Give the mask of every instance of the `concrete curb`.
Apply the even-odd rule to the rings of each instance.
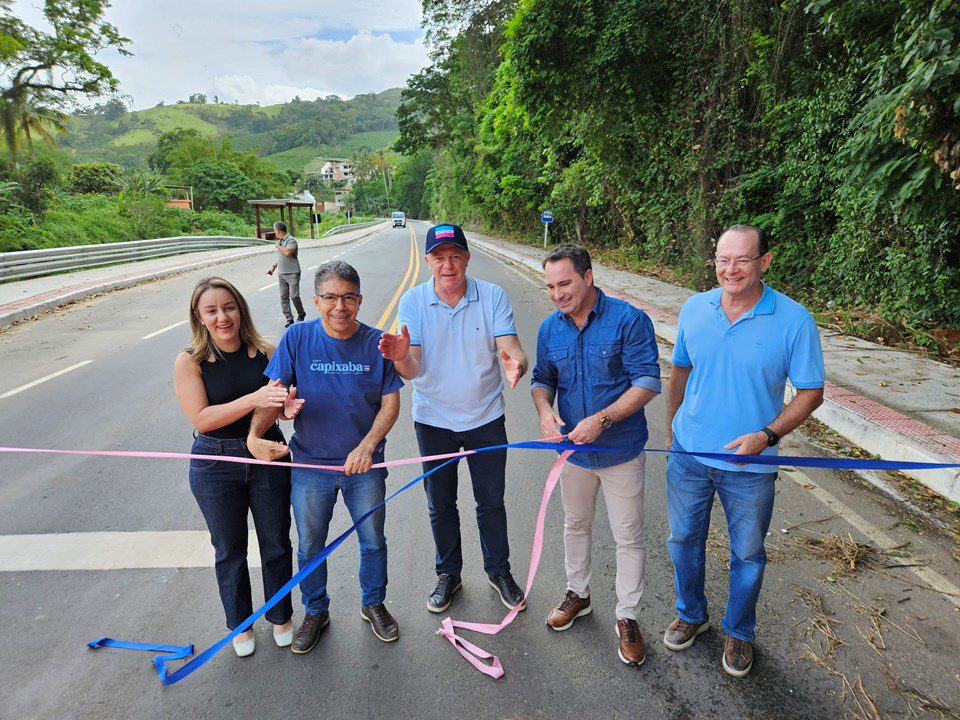
[[[938,463],[957,463],[957,459],[946,445],[955,439],[851,391],[828,382],[825,387],[824,404],[814,413],[814,417],[867,451],[884,459]],[[956,502],[960,502],[960,469],[944,469],[903,472],[937,493]],[[517,264],[540,275],[542,268],[539,262],[530,257],[479,238],[471,237],[469,242],[487,251]],[[939,453],[917,442],[890,425],[915,425],[934,441],[941,438],[946,452]],[[676,323],[654,311],[648,311],[658,337],[672,344],[676,341],[677,328]],[[626,294],[620,296],[646,308],[646,303]],[[791,399],[794,391],[788,384],[784,401]]]
[[[102,293],[129,287],[182,272],[242,259],[253,255],[274,252],[273,246],[248,250],[231,255],[175,265],[146,273],[123,275],[114,279],[83,285],[68,287],[62,291],[58,291],[37,295],[25,300],[30,304],[4,312],[0,308],[0,330],[20,322],[28,320],[55,309]],[[324,244],[323,247],[333,247],[349,244],[365,238],[377,231],[380,227],[372,227],[368,231],[349,239]],[[307,247],[313,247],[305,244],[312,241],[308,239],[299,241]]]

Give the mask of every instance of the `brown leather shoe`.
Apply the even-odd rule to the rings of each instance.
[[[636,667],[642,665],[645,660],[645,648],[643,639],[636,621],[631,619],[618,619],[616,625],[616,630],[619,640],[618,655],[623,663]]]
[[[562,631],[570,628],[576,619],[592,612],[590,597],[582,598],[572,590],[568,590],[564,599],[548,615],[545,623],[555,631]]]
[[[735,677],[744,677],[751,671],[753,662],[753,648],[752,643],[732,637],[728,635],[726,639],[722,661],[723,669],[729,674]]]
[[[663,640],[664,644],[670,649],[676,651],[681,651],[686,649],[692,645],[695,641],[697,636],[710,628],[709,616],[702,623],[689,623],[678,617],[670,625],[664,635]]]
[[[291,651],[296,654],[305,654],[312,650],[318,642],[321,633],[329,624],[329,611],[324,611],[315,615],[309,614],[305,615],[304,619],[296,633],[291,647]]]
[[[397,622],[388,611],[383,603],[369,606],[361,606],[360,614],[362,619],[370,624],[374,635],[383,642],[392,642],[397,640],[399,636],[399,630]]]

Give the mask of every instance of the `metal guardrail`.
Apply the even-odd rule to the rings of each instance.
[[[359,229],[384,222],[386,222],[386,217],[361,223],[354,223],[335,226],[323,233],[322,237],[327,237],[334,234],[350,230]]]
[[[200,236],[196,237],[178,237],[149,240],[54,248],[0,253],[0,282],[30,278],[66,271],[83,269],[138,260],[162,257],[198,251],[249,246],[271,246],[271,242],[257,239],[226,236]]]

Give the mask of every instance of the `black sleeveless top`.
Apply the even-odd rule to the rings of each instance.
[[[246,345],[234,352],[221,352],[222,357],[213,362],[205,360],[199,365],[208,400],[210,405],[224,404],[257,390],[269,381],[263,373],[268,363],[266,355],[258,350],[254,358],[249,357]],[[203,434],[218,439],[245,439],[248,434],[253,411],[230,424]]]

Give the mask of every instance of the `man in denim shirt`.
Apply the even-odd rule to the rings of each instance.
[[[618,655],[623,663],[639,667],[645,659],[644,645],[637,621],[644,584],[645,551],[642,538],[643,524],[645,461],[643,449],[649,434],[642,408],[661,391],[658,351],[652,323],[645,313],[623,301],[608,297],[594,285],[589,253],[577,246],[562,246],[543,261],[546,284],[558,311],[545,319],[539,328],[536,365],[531,385],[543,435],[549,437],[564,433],[575,444],[593,443],[624,448],[621,452],[575,452],[563,468],[560,480],[565,519],[565,566],[568,582],[566,596],[546,619],[547,625],[558,632],[569,628],[577,618],[590,613],[591,533],[598,491],[602,486],[610,524],[617,548],[617,590],[616,629],[619,640]]]

